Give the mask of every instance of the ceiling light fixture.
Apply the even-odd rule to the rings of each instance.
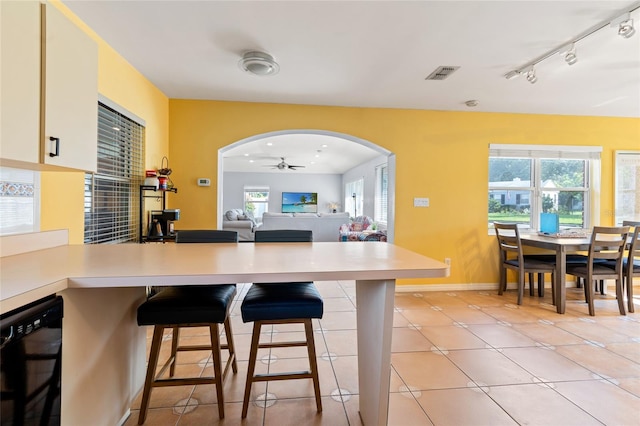
[[[576,45],[572,44],[562,49],[563,50],[565,55],[564,57],[565,61],[568,65],[572,65],[576,63],[578,59],[577,58],[575,46]]]
[[[629,38],[633,36],[634,35],[636,31],[633,25],[633,19],[629,19],[619,24],[618,34],[623,37],[625,38]]]
[[[516,69],[507,72],[504,77],[509,80],[513,79],[525,73],[528,81],[533,84],[537,81],[533,67],[545,60],[557,54],[564,55],[564,59],[568,65],[574,65],[577,61],[577,56],[575,48],[576,43],[593,34],[607,27],[618,27],[618,34],[624,38],[630,38],[636,33],[630,14],[640,8],[640,2],[637,2],[627,9],[617,13],[614,17],[598,24],[585,31],[573,39],[557,48],[550,51]]]
[[[266,53],[257,51],[250,51],[245,53],[239,63],[241,69],[248,73],[259,76],[271,76],[277,74],[280,68],[278,64],[272,56]]]
[[[536,83],[537,81],[537,76],[536,76],[534,67],[533,66],[527,71],[526,75],[526,79],[532,84]]]

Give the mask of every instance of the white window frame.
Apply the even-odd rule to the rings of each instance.
[[[251,203],[264,205],[263,212],[268,212],[270,193],[270,187],[266,186],[257,186],[245,186],[243,189],[243,195],[244,209],[246,212],[246,205],[248,201],[247,197],[248,197],[247,193],[254,192],[266,192],[267,196],[264,200],[260,199],[258,200],[251,200]],[[257,216],[253,218],[261,222],[262,215]]]
[[[364,186],[364,179],[363,177],[354,181],[348,182],[345,185],[345,197],[344,201],[345,211],[349,213],[354,219],[358,216],[363,216],[363,208]]]
[[[376,166],[375,171],[375,194],[374,217],[374,221],[386,227],[388,219],[388,164],[387,163]]]
[[[561,191],[575,192],[584,191],[584,228],[589,229],[600,221],[600,206],[601,158],[602,146],[596,146],[531,145],[495,144],[489,144],[489,158],[511,158],[528,159],[533,161],[531,181],[531,185],[516,188],[523,191],[530,190],[533,198],[530,202],[531,209],[530,216],[530,232],[535,232],[539,227],[539,218],[542,211],[542,197],[544,190],[540,187],[541,161],[548,159],[586,160],[585,177],[585,187],[562,187]],[[514,189],[513,187],[501,187],[497,185],[489,187],[489,190]],[[488,220],[489,235],[493,233],[492,224]]]
[[[640,221],[640,151],[626,150],[624,151],[615,151],[615,225],[621,225],[624,220]]]

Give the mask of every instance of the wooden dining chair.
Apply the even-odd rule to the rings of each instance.
[[[622,270],[623,258],[630,226],[614,227],[595,226],[592,232],[586,264],[567,265],[567,274],[584,279],[584,288],[590,316],[595,316],[594,303],[594,281],[613,279],[616,280],[616,294],[620,315],[626,315],[623,297],[623,280]],[[605,262],[610,262],[608,266]]]
[[[633,277],[640,277],[640,221],[623,221],[622,225],[631,227],[630,228],[631,239],[628,248],[627,256],[623,257],[622,271],[623,275],[623,288],[626,287],[627,301],[627,306],[630,313],[635,312],[633,300]],[[607,261],[606,265],[614,269],[616,264],[612,261]]]
[[[498,294],[502,295],[507,286],[507,270],[513,270],[517,273],[518,281],[518,289],[517,304],[521,305],[524,292],[525,282],[525,275],[530,274],[529,277],[530,294],[533,295],[533,274],[538,274],[539,295],[543,295],[544,281],[544,274],[551,273],[552,293],[555,301],[555,292],[553,291],[555,266],[553,262],[545,261],[546,257],[536,257],[536,255],[524,255],[517,224],[513,223],[506,223],[494,222],[494,227],[499,247],[500,263],[500,277],[499,290]]]

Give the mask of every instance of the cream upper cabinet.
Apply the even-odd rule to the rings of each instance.
[[[47,164],[95,172],[97,161],[97,138],[98,92],[97,88],[98,58],[98,44],[53,6],[45,4],[42,7],[42,26],[45,36],[43,42],[43,83],[42,100],[44,104],[42,154],[42,162]]]
[[[51,170],[58,168],[95,171],[97,160],[97,111],[98,93],[97,89],[98,55],[97,43],[53,6],[34,0],[10,1],[0,0],[0,41],[1,45],[0,70],[0,165]]]
[[[36,1],[0,1],[0,158],[30,163],[38,163],[40,156],[40,54],[41,41],[40,3]]]

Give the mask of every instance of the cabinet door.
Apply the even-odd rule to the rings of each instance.
[[[0,159],[5,160],[14,160],[31,163],[38,163],[40,148],[40,3],[36,1],[0,1],[0,94]]]
[[[42,146],[42,162],[47,164],[95,172],[97,161],[97,113],[98,93],[97,89],[98,55],[97,44],[85,33],[53,6],[42,4],[43,31],[46,35],[43,48],[44,64],[44,89],[42,94],[44,105],[44,128]],[[51,156],[56,150],[56,143],[59,149],[57,156]],[[59,142],[52,141],[51,138],[58,138]]]

